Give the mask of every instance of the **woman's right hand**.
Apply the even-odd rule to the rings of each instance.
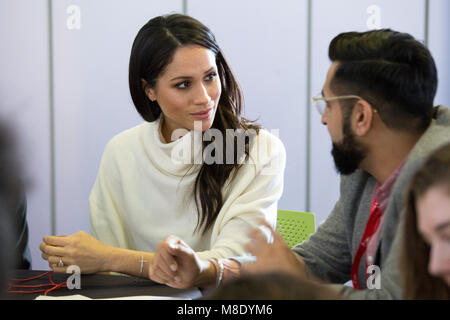
[[[40,246],[42,253],[41,257],[49,262],[49,266],[54,272],[65,273],[69,265],[77,265],[83,274],[90,273],[95,273],[103,271],[108,271],[107,265],[110,248],[106,245],[84,231],[80,231],[68,236],[45,236]],[[57,266],[60,261],[64,265]]]
[[[179,238],[175,236],[169,236],[158,244],[157,250],[149,266],[149,277],[154,281],[165,284],[172,287],[182,289],[206,284],[210,282],[214,283],[215,275],[215,271],[214,267],[209,261],[201,260],[192,248]]]

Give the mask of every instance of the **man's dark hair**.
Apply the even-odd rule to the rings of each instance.
[[[331,82],[331,88],[337,95],[350,94],[361,96],[377,109],[382,120],[390,129],[422,131],[430,124],[433,112],[433,102],[437,88],[437,72],[434,60],[429,51],[423,44],[407,33],[402,33],[387,29],[364,32],[353,32],[341,33],[332,40],[329,47],[329,58],[334,62],[338,62],[338,66]]]

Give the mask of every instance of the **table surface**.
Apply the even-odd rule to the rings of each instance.
[[[184,289],[177,289],[162,285],[147,279],[122,275],[92,274],[90,275],[81,275],[80,289],[59,288],[48,293],[48,296],[54,296],[81,295],[95,299],[124,297],[141,296],[150,296],[197,299],[201,298],[201,294],[198,288]],[[31,300],[45,293],[8,293],[1,298],[3,299],[10,300]],[[15,270],[12,279],[26,279],[40,275],[48,271],[36,270]],[[29,285],[40,285],[49,283],[49,275],[37,279],[25,282],[9,281],[10,284]],[[52,273],[52,280],[56,283],[66,282],[71,274],[62,274]],[[11,290],[29,291],[42,289],[40,288],[12,288]],[[49,285],[46,289],[51,288]]]

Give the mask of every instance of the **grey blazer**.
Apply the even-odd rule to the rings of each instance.
[[[376,181],[371,175],[361,169],[348,176],[341,176],[340,197],[326,221],[318,227],[317,231],[306,241],[292,249],[303,258],[307,266],[308,273],[316,276],[328,282],[342,284],[350,280],[350,274],[353,259],[365,229],[369,214],[372,200],[371,198]],[[393,188],[385,213],[380,242],[378,246],[374,264],[379,266],[381,270],[381,289],[366,289],[365,256],[361,261],[358,276],[362,290],[356,290],[351,287],[341,285],[335,286],[350,299],[402,299],[402,293],[398,267],[398,259],[401,237],[400,216],[403,206],[404,192],[410,178],[431,152],[440,146],[450,141],[450,110],[442,105],[435,108],[432,123],[409,154]]]

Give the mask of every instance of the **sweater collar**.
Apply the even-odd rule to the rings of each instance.
[[[156,120],[149,123],[143,137],[143,140],[147,154],[157,169],[166,174],[178,176],[187,176],[198,173],[202,162],[202,134],[198,132],[189,131],[180,138],[174,141],[166,143],[161,132],[161,116]]]

